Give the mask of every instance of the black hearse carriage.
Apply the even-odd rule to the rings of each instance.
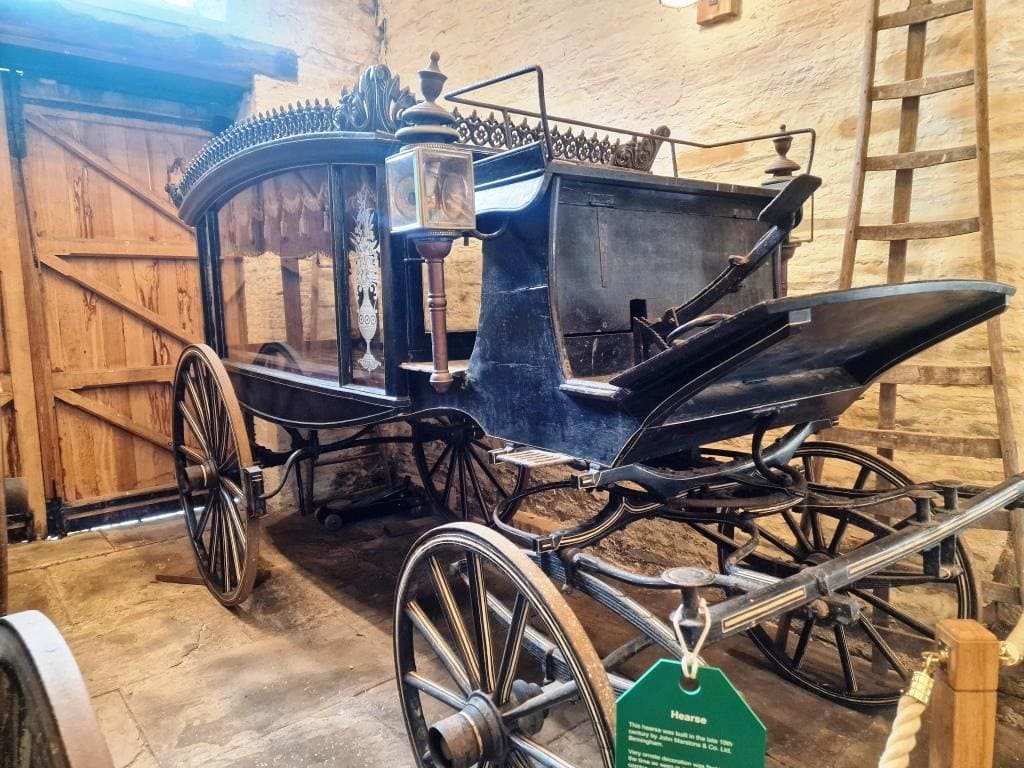
[[[443,82],[435,56],[420,78],[425,100],[417,103],[384,66],[372,67],[338,105],[308,104],[248,120],[209,142],[172,191],[184,220],[197,228],[208,345],[186,348],[177,369],[172,431],[185,517],[198,564],[211,593],[230,606],[252,591],[264,500],[263,468],[304,469],[302,507],[310,507],[309,474],[323,454],[391,439],[411,443],[425,490],[441,514],[457,521],[426,534],[407,556],[395,601],[395,651],[404,715],[420,765],[612,765],[614,702],[647,652],[680,655],[681,645],[746,632],[786,678],[842,703],[867,706],[894,703],[937,618],[978,614],[978,587],[959,533],[991,511],[1016,502],[1023,484],[1018,477],[989,490],[914,481],[875,454],[809,438],[841,413],[880,375],[903,359],[1005,310],[1012,288],[989,282],[935,281],[784,297],[781,250],[819,180],[803,174],[777,189],[691,181],[674,172],[677,148],[710,146],[673,138],[663,129],[614,141],[584,132],[604,128],[548,114],[540,68],[530,67],[473,88],[532,73],[538,81],[537,113],[468,99],[464,88],[446,98],[495,112],[452,117],[435,103]],[[639,519],[681,521],[712,544],[718,572],[687,566],[652,575],[626,570],[585,550]],[[447,332],[444,261],[454,239],[483,240],[479,320],[474,332]],[[516,526],[519,504],[555,491],[601,501],[599,512],[578,525],[537,534]],[[588,596],[634,631],[599,657],[562,593]],[[260,419],[283,426],[293,441],[286,452],[258,446],[252,424]],[[379,436],[370,429],[383,422],[408,422],[407,436]],[[357,426],[350,438],[323,444],[319,430]],[[672,175],[651,172],[659,150],[667,144]],[[680,607],[676,627],[659,617],[666,597]],[[746,452],[709,446],[751,434]],[[792,141],[795,131],[750,138]],[[545,478],[531,483],[527,473],[541,467]],[[767,445],[768,430],[785,430]]]

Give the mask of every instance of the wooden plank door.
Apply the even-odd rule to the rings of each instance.
[[[68,517],[85,508],[171,491],[174,484],[169,446],[170,386],[174,365],[184,344],[201,340],[203,326],[193,232],[177,218],[163,188],[210,135],[202,129],[145,115],[130,117],[80,106],[26,98],[23,108],[25,154],[22,164],[39,299],[36,320],[45,327],[45,402],[39,411],[52,415],[51,485]]]

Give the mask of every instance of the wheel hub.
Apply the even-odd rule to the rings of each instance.
[[[467,768],[481,762],[499,760],[507,753],[508,738],[498,710],[489,696],[478,691],[473,693],[463,709],[431,726],[428,732],[428,748],[435,764],[441,768]]]
[[[190,465],[184,469],[185,478],[189,491],[195,492],[212,488],[219,482],[217,465],[212,461],[208,460],[200,464]]]

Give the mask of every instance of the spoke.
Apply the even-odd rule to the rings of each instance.
[[[845,534],[849,526],[849,521],[848,517],[844,516],[840,518],[831,540],[828,546],[828,553],[835,556],[839,553],[839,549],[842,544]]]
[[[850,652],[846,630],[844,626],[840,624],[836,624],[833,629],[839,656],[842,667],[844,678],[848,692],[853,693],[858,691],[859,687]]]
[[[817,482],[818,479],[813,471],[812,458],[808,455],[803,455],[801,459],[804,471],[804,475],[808,483],[812,483]]]
[[[433,464],[427,474],[426,479],[429,480],[431,479],[442,462],[451,451],[452,449],[452,444],[447,444]]]
[[[458,478],[459,484],[460,504],[462,511],[462,519],[469,522],[472,518],[470,510],[470,501],[467,490],[465,467],[467,461],[464,450],[458,453],[459,460],[458,467]]]
[[[207,428],[207,435],[209,435],[209,426],[212,420],[210,409],[205,397],[200,397],[194,379],[194,369],[185,373],[184,381],[189,394],[195,407],[195,411],[200,420]]]
[[[493,641],[490,624],[486,586],[482,561],[475,553],[467,552],[467,574],[469,582],[471,602],[480,668],[480,683],[484,693],[492,693],[495,689],[495,672],[493,662]]]
[[[896,654],[894,650],[882,636],[871,621],[863,616],[859,618],[858,622],[871,641],[878,650],[886,659],[892,667],[903,680],[909,680],[911,676],[910,672],[903,664]]]
[[[509,755],[508,764],[509,768],[533,768],[533,766],[527,757],[526,757],[514,749]]]
[[[478,465],[493,485],[503,498],[507,498],[510,494],[492,472],[490,468],[486,464],[474,451],[470,450],[469,453],[471,457]]]
[[[218,478],[221,483],[231,495],[234,500],[236,500],[236,504],[241,504],[245,499],[244,492],[240,486],[228,477],[223,475]]]
[[[785,653],[791,628],[792,618],[792,614],[786,613],[779,620],[775,636],[775,645],[781,652]]]
[[[524,735],[513,733],[509,736],[515,748],[529,758],[545,768],[574,768],[571,763],[566,762],[544,747]]]
[[[507,702],[515,674],[518,667],[527,620],[528,604],[525,598],[521,593],[517,593],[514,604],[495,685],[495,701],[499,707]]]
[[[220,492],[225,502],[225,511],[231,524],[230,529],[233,546],[232,551],[235,567],[237,580],[240,581],[243,569],[238,558],[239,552],[244,560],[246,550],[245,533],[238,511],[237,507],[225,490],[221,487]]]
[[[221,542],[220,533],[221,518],[219,512],[219,501],[217,505],[218,509],[212,515],[212,520],[210,526],[210,540],[208,564],[208,574],[212,578],[217,571],[219,559],[220,546]]]
[[[792,532],[798,544],[805,553],[813,551],[813,547],[801,528],[795,520],[791,509],[784,509],[781,514],[785,522]]]
[[[447,688],[424,677],[415,672],[406,672],[403,678],[405,684],[458,711],[466,707],[466,699]]]
[[[872,475],[872,471],[869,467],[865,466],[861,468],[861,469],[854,483],[853,490],[858,491],[863,490],[869,477]]]
[[[934,639],[934,631],[926,625],[912,617],[876,595],[860,589],[850,589],[850,593],[894,618],[901,623],[909,627],[925,637]]]
[[[447,620],[449,627],[463,658],[470,678],[474,686],[478,686],[480,679],[480,666],[471,644],[470,637],[443,569],[436,557],[430,557],[429,565],[434,588]]]
[[[503,722],[509,726],[523,718],[543,710],[549,709],[558,704],[578,695],[579,689],[578,683],[574,680],[551,683],[544,687],[541,693],[509,709],[501,714]]]
[[[193,416],[186,407],[184,401],[179,401],[178,406],[179,410],[200,446],[200,448],[210,459],[214,458],[214,454],[211,451],[208,442],[201,432]]]
[[[227,455],[223,461],[221,461],[218,467],[218,472],[221,473],[227,472],[231,468],[233,464],[237,466],[238,464],[238,454],[235,446],[232,443],[229,448]]]
[[[813,542],[815,550],[819,551],[825,549],[825,539],[822,527],[820,514],[816,511],[810,510],[804,514],[809,514],[810,528]]]
[[[196,464],[205,464],[205,458],[197,451],[189,446],[183,444],[178,446],[178,450],[190,461]]]
[[[211,415],[211,429],[216,429],[215,442],[214,448],[218,451],[215,458],[219,460],[222,455],[221,451],[223,447],[222,441],[223,435],[223,428],[228,420],[226,412],[223,406],[223,402],[219,395],[218,388],[214,379],[212,371],[204,367],[201,372],[202,384],[205,389],[208,405]]]
[[[774,534],[764,528],[759,526],[758,528],[761,538],[769,542],[785,553],[789,555],[797,561],[802,560],[802,554],[795,548]]]
[[[813,617],[804,621],[792,659],[792,664],[794,669],[798,669],[802,660],[817,621]]]
[[[453,453],[449,462],[442,497],[442,506],[446,511],[450,509],[449,502],[452,486],[452,481],[455,470],[455,464],[457,460],[457,453]]]
[[[225,592],[229,592],[231,588],[229,576],[229,568],[228,553],[231,548],[231,542],[226,517],[229,511],[222,507],[220,510],[221,521],[220,528],[222,543],[221,573],[223,586]]]
[[[475,496],[480,507],[480,518],[487,523],[491,523],[493,519],[490,509],[485,499],[476,473],[471,462],[467,462],[466,471],[469,477]]]
[[[201,541],[202,535],[210,517],[212,505],[215,503],[219,504],[219,498],[214,498],[211,494],[207,493],[207,495],[203,510],[197,522],[193,539],[197,541]]]
[[[465,671],[461,666],[455,653],[447,643],[436,627],[416,601],[408,601],[405,607],[405,612],[414,626],[421,634],[463,693],[468,696],[473,688]]]

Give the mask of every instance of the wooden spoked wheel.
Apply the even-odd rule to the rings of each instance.
[[[111,756],[102,736],[85,684],[69,649],[59,632],[43,614],[34,610],[0,618],[0,765],[21,768],[113,768]]]
[[[491,447],[486,444],[483,430],[469,418],[461,415],[441,415],[411,422],[414,455],[423,488],[435,511],[446,520],[490,522],[497,503],[524,490],[528,479],[528,470],[505,464],[488,465],[488,452]],[[503,521],[510,518],[518,506],[517,502],[508,506],[502,516]]]
[[[555,586],[525,554],[492,529],[473,523],[455,523],[436,528],[419,540],[408,555],[401,572],[396,599],[394,631],[396,673],[404,717],[417,765],[435,768],[504,767],[519,768],[584,766],[609,768],[613,765],[614,695],[601,661],[579,622]]]
[[[241,410],[223,365],[213,350],[204,344],[187,347],[180,358],[175,376],[172,421],[172,436],[176,473],[188,532],[199,571],[212,594],[225,606],[236,606],[251,594],[257,571],[260,524],[257,502],[248,498],[242,472],[253,465],[251,449]]]
[[[860,610],[851,622],[824,614],[821,604],[790,613],[749,632],[752,640],[788,679],[831,700],[851,706],[870,707],[896,704],[924,650],[931,650],[936,622],[945,618],[977,618],[980,607],[978,587],[966,548],[958,541],[954,569],[937,577],[926,573],[923,556],[914,555],[839,592],[841,598],[854,600]],[[741,561],[740,566],[779,577],[791,575],[804,567],[825,562],[909,525],[913,517],[913,504],[906,498],[868,506],[856,506],[858,500],[871,493],[912,485],[912,479],[879,456],[840,444],[813,442],[799,447],[792,465],[808,479],[810,490],[824,500],[851,504],[848,508],[805,503],[779,514],[756,519],[761,538],[759,548]],[[719,530],[737,544],[719,547],[723,557],[748,539],[746,535],[725,524]]]

